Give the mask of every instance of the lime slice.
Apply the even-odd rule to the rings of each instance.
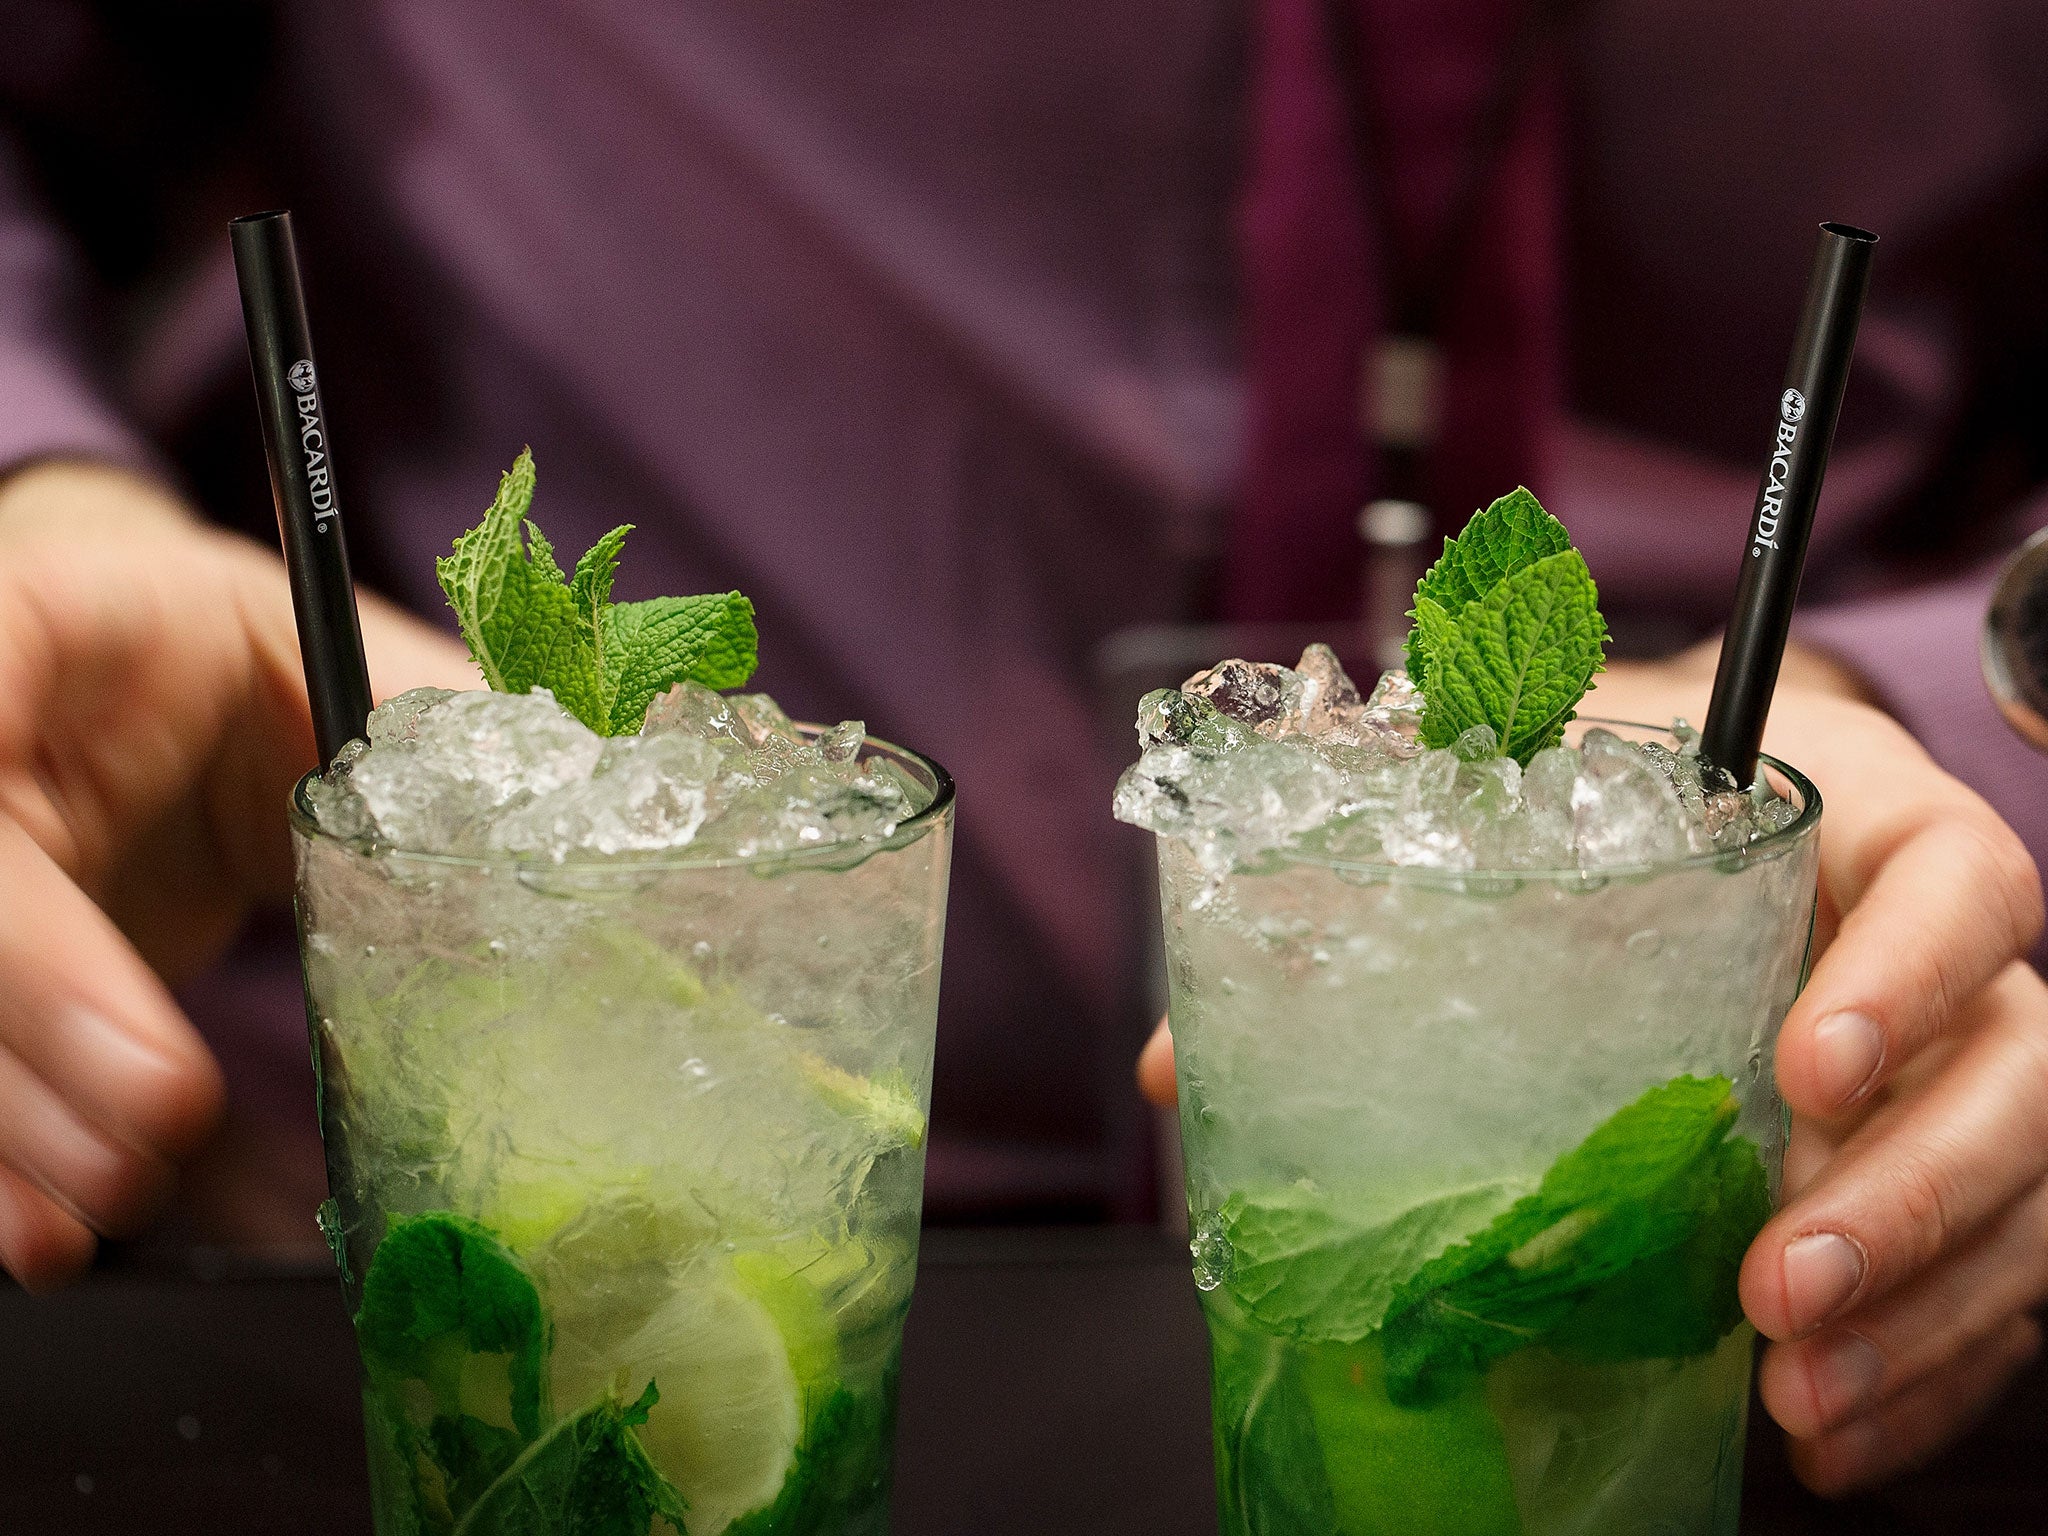
[[[515,1173],[508,1169],[503,1172],[477,1219],[496,1234],[507,1247],[518,1253],[529,1252],[555,1235],[591,1203],[594,1180],[560,1173]]]
[[[798,1056],[804,1074],[826,1103],[862,1124],[877,1138],[877,1152],[922,1145],[926,1134],[926,1119],[911,1084],[899,1073],[872,1078],[848,1071],[809,1051]]]
[[[779,1319],[723,1256],[706,1255],[676,1276],[673,1289],[624,1339],[604,1329],[602,1316],[581,1315],[573,1334],[566,1318],[559,1318],[551,1384],[556,1404],[587,1402],[608,1390],[634,1395],[652,1378],[661,1395],[637,1433],[652,1463],[676,1486],[689,1506],[691,1536],[718,1536],[736,1517],[774,1501],[789,1473],[802,1428],[802,1393]]]
[[[733,1254],[731,1261],[737,1283],[772,1317],[785,1344],[791,1371],[806,1402],[813,1400],[819,1388],[835,1381],[838,1365],[838,1332],[816,1280],[808,1271],[816,1264],[827,1263],[833,1250],[818,1251],[808,1242],[796,1245],[802,1252],[748,1250]]]

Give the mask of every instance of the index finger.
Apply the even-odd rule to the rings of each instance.
[[[1844,739],[1812,744],[1829,799],[1821,828],[1823,898],[1842,915],[1837,933],[1785,1021],[1777,1051],[1777,1081],[1788,1104],[1799,1114],[1833,1118],[1868,1095],[1952,1023],[1965,1003],[2033,944],[2042,929],[2041,880],[2023,843],[1975,793],[1941,771],[1901,729],[1872,712],[1842,706]]]

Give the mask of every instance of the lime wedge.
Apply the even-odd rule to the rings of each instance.
[[[777,1318],[723,1256],[706,1255],[675,1276],[674,1289],[623,1338],[603,1328],[604,1318],[585,1313],[571,1338],[566,1319],[561,1318],[550,1381],[556,1403],[585,1402],[606,1391],[636,1390],[651,1378],[660,1397],[637,1434],[650,1459],[688,1501],[691,1536],[718,1536],[736,1517],[773,1501],[790,1470],[802,1428],[802,1399],[788,1344]]]

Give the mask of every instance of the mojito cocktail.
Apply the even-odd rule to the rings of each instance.
[[[800,728],[763,694],[727,694],[754,666],[752,609],[739,594],[611,603],[618,529],[564,573],[530,521],[533,463],[522,453],[486,517],[439,570],[490,692],[419,690],[385,704],[330,769],[301,783],[295,806],[299,925],[331,1194],[322,1214],[358,1336],[376,1526],[380,1536],[844,1536],[885,1530],[898,1349],[914,1273],[952,815],[951,781],[930,761],[866,737],[861,721]]]
[[[297,815],[303,952],[333,1198],[326,1215],[359,1335],[378,1532],[647,1532],[654,1517],[691,1536],[821,1536],[884,1530],[897,1349],[915,1263],[950,823],[945,777],[924,760],[862,738],[857,724],[824,736],[793,729],[761,698],[730,701],[689,686],[655,705],[649,735],[602,742],[540,695],[462,694],[401,700],[372,719],[372,743],[340,786],[309,780]]]
[[[1770,1210],[1782,1153],[1782,1117],[1771,1079],[1773,1036],[1802,979],[1815,891],[1819,804],[1810,784],[1778,763],[1745,792],[1699,763],[1693,736],[1587,724],[1518,760],[1486,724],[1432,748],[1419,730],[1428,700],[1399,672],[1364,699],[1319,646],[1293,667],[1230,662],[1143,701],[1143,757],[1119,786],[1118,814],[1156,832],[1195,1273],[1210,1328],[1218,1490],[1225,1536],[1727,1536],[1736,1529],[1753,1338],[1735,1294],[1740,1259]]]

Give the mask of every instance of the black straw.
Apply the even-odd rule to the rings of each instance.
[[[232,219],[230,228],[273,497],[286,561],[318,749],[324,765],[350,740],[363,735],[372,699],[334,477],[330,435],[320,394],[289,211],[271,211]]]
[[[1850,367],[1876,236],[1843,224],[1824,223],[1779,407],[1778,421],[1762,480],[1700,746],[1701,756],[1745,786],[1754,781],[1759,750],[1790,628],[1809,539]]]

